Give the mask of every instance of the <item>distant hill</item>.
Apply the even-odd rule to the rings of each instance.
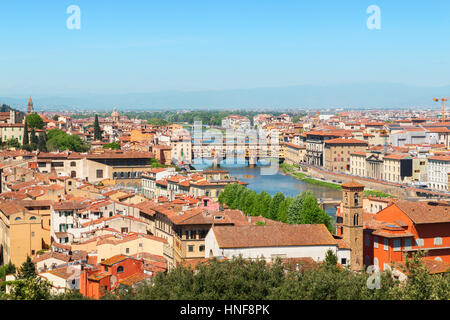
[[[9,105],[3,104],[0,107],[0,112],[10,112],[12,110],[16,112],[16,122],[22,122],[23,118],[25,117],[25,113],[21,111],[11,108]]]
[[[422,87],[398,84],[378,83],[368,83],[368,84],[314,85],[244,89],[208,91],[167,91],[161,92],[99,95],[79,94],[73,96],[33,96],[36,111],[47,110],[60,110],[64,108],[75,110],[111,110],[115,107],[128,110],[157,109],[161,110],[174,109],[235,109],[244,108],[263,109],[312,108],[316,109],[327,108],[401,108],[439,107],[437,103],[433,102],[431,98],[450,95],[450,86],[438,87]],[[28,95],[23,95],[23,97],[3,98],[1,99],[13,106],[23,108],[27,99]]]

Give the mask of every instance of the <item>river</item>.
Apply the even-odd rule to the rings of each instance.
[[[313,192],[318,199],[322,198],[335,199],[342,199],[342,193],[341,191],[311,184],[298,180],[289,175],[283,175],[281,168],[277,174],[273,175],[261,175],[260,172],[261,168],[257,167],[253,168],[249,167],[223,167],[222,165],[221,169],[228,170],[232,176],[233,176],[244,182],[248,183],[248,188],[257,192],[265,191],[273,196],[278,192],[282,192],[286,196],[294,197],[300,193],[309,190]],[[337,208],[331,207],[326,209],[327,213],[334,217]]]

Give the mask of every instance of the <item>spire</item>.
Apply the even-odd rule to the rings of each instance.
[[[30,95],[28,103],[28,108],[27,110],[28,114],[34,113],[33,112],[33,103],[31,97]]]

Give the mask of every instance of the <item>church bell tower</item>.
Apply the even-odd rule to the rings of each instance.
[[[27,112],[29,114],[33,113],[33,103],[31,97],[29,97]]]
[[[363,270],[363,201],[363,197],[364,185],[358,183],[352,180],[352,181],[342,184],[343,200],[343,214],[342,235],[343,239],[350,248],[351,249],[350,258],[350,266],[351,270],[358,271]]]

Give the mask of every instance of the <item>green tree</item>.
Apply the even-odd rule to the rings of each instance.
[[[303,202],[303,193],[298,195],[293,199],[293,200],[288,209],[287,214],[287,223],[292,224],[300,224],[301,222],[301,214]]]
[[[283,223],[287,223],[288,217],[288,210],[293,201],[293,198],[291,197],[286,197],[280,204],[278,213],[277,220],[283,222]]]
[[[15,300],[45,300],[49,299],[51,295],[50,290],[52,285],[47,281],[40,277],[30,277],[21,279],[10,282],[10,297]]]
[[[323,263],[326,268],[337,269],[338,258],[337,257],[333,252],[331,249],[327,250]]]
[[[33,127],[30,134],[30,146],[32,150],[36,150],[37,149],[38,141],[38,136],[37,138],[35,130]]]
[[[42,129],[44,125],[43,119],[38,115],[38,114],[35,113],[31,114],[26,117],[26,121],[28,125],[28,127],[33,129],[34,128],[38,129]]]
[[[279,192],[277,193],[276,193],[272,199],[269,209],[268,219],[269,218],[273,220],[277,220],[278,219],[278,215],[280,208],[281,203],[283,202],[285,198],[283,193]]]
[[[94,140],[102,140],[102,132],[99,123],[98,119],[98,115],[95,115],[94,126]]]
[[[334,231],[332,229],[331,219],[329,215],[318,205],[316,197],[311,193],[306,193],[303,195],[302,208],[300,214],[300,224],[324,224],[330,232]]]
[[[30,257],[28,255],[26,260],[21,266],[18,270],[17,278],[19,279],[34,278],[38,275],[36,275],[36,270],[35,265],[32,261]]]
[[[245,199],[244,212],[248,215],[252,215],[252,211],[257,202],[257,194],[256,192],[252,190],[248,190],[249,192]]]
[[[11,138],[7,140],[5,144],[6,144],[7,147],[18,148],[20,148],[20,144],[17,138]]]
[[[47,152],[46,141],[46,136],[45,131],[43,134],[39,136],[38,145],[37,147],[39,151],[43,152]]]
[[[103,147],[103,149],[120,150],[121,148],[121,147],[120,143],[116,142],[112,142],[112,143],[105,144]]]
[[[47,147],[48,151],[54,151],[61,150],[59,151],[69,150],[77,152],[85,152],[89,150],[89,146],[77,135],[70,135],[63,131],[58,129],[50,129],[47,134]]]
[[[235,188],[234,192],[233,199],[230,206],[231,209],[239,209],[240,206],[241,196],[244,192],[245,191],[245,187],[244,186],[239,184],[235,184],[234,188]]]
[[[28,127],[28,123],[26,120],[24,124],[23,142],[23,144],[22,142],[23,146],[25,146],[29,144],[29,138]]]
[[[267,218],[269,217],[269,209],[271,205],[272,199],[272,198],[269,193],[265,192],[267,191],[262,191],[258,197],[258,201],[260,201],[259,214]]]
[[[224,198],[225,194],[224,191],[221,191],[219,194],[218,198],[218,202],[221,204],[224,204]]]

